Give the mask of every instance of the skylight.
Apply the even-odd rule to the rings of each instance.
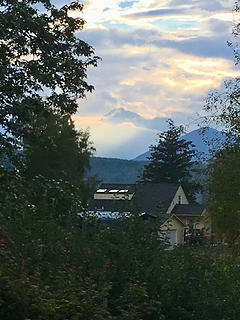
[[[115,193],[119,191],[118,189],[113,189],[109,190],[109,193]]]
[[[99,189],[95,192],[100,193],[102,193],[107,191],[107,189]]]
[[[119,193],[126,193],[130,190],[124,189],[120,190],[119,189]]]

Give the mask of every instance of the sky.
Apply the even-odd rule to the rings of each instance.
[[[82,16],[86,21],[85,29],[76,35],[95,48],[95,53],[102,58],[97,68],[88,69],[88,82],[95,86],[95,92],[87,94],[86,99],[79,100],[79,108],[74,120],[77,128],[90,128],[90,137],[96,148],[96,156],[131,159],[148,150],[149,145],[156,142],[156,133],[165,126],[157,128],[145,124],[167,118],[172,118],[177,125],[184,124],[187,131],[195,129],[203,112],[204,100],[212,89],[222,90],[223,80],[238,76],[238,71],[234,65],[232,49],[227,46],[227,42],[232,40],[232,25],[234,0],[136,0],[132,1],[114,0],[84,0],[84,13],[72,12],[72,16]],[[114,122],[108,114],[112,114],[113,110],[122,111],[115,113]],[[144,121],[134,121],[134,114],[141,117]],[[124,116],[127,111],[131,111],[131,116]],[[122,118],[117,119],[119,113]]]

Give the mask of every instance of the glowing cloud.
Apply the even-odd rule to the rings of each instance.
[[[134,126],[130,123],[118,124],[107,124],[101,121],[101,117],[88,117],[74,116],[73,119],[75,123],[76,128],[80,128],[89,129],[91,136],[90,140],[93,141],[97,151],[96,154],[98,156],[103,156],[119,158],[134,158],[138,155],[144,150],[148,149],[149,144],[153,143],[155,139],[155,133],[154,131],[142,128],[138,128]],[[132,147],[132,143],[134,143],[134,148]]]

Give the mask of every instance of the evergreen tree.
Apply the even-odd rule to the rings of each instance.
[[[184,130],[183,126],[176,127],[172,120],[168,120],[169,129],[166,131],[158,134],[159,139],[157,144],[150,146],[151,155],[149,158],[149,163],[144,168],[142,176],[142,180],[144,181],[156,183],[181,183],[188,184],[189,179],[191,175],[190,171],[194,162],[192,159],[195,154],[194,146],[192,143],[185,140],[181,138],[182,133],[183,135]]]

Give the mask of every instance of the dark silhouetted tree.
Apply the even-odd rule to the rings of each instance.
[[[37,130],[34,120],[45,112],[57,113],[63,115],[70,115],[76,112],[78,106],[77,99],[84,97],[86,91],[91,91],[95,88],[86,82],[87,75],[86,71],[89,66],[96,66],[98,57],[94,56],[94,49],[85,42],[76,37],[75,33],[82,30],[85,23],[83,19],[73,19],[70,14],[74,10],[82,11],[83,6],[76,1],[59,9],[48,0],[42,0],[36,1],[32,0],[20,1],[2,0],[0,12],[0,32],[1,36],[0,45],[0,123],[5,133],[0,132],[1,151],[10,156],[15,154],[17,148],[21,149],[25,135],[34,134]]]
[[[8,0],[1,0],[0,5],[0,122],[2,129],[0,133],[0,158],[5,167],[1,167],[1,179],[5,186],[4,190],[9,194],[4,194],[0,197],[4,202],[1,207],[6,206],[6,212],[15,211],[20,213],[19,204],[24,208],[32,205],[37,206],[40,190],[46,205],[52,203],[50,212],[54,210],[54,203],[61,199],[57,212],[61,206],[66,213],[68,207],[72,202],[68,199],[76,198],[77,203],[82,200],[85,186],[84,175],[89,163],[89,157],[93,151],[88,132],[76,131],[70,117],[76,112],[78,105],[78,99],[85,97],[86,92],[91,91],[95,88],[87,82],[87,69],[91,66],[97,66],[98,57],[94,55],[94,51],[92,47],[78,37],[76,33],[83,29],[85,22],[81,17],[76,19],[71,16],[72,11],[82,11],[83,5],[77,1],[59,8],[47,0],[26,0],[22,1]],[[74,205],[74,211],[78,210],[78,205]],[[13,199],[17,199],[15,203],[10,204]],[[39,205],[41,211],[44,205]],[[25,198],[20,202],[20,197]]]
[[[211,214],[213,227],[217,233],[218,238],[226,241],[231,245],[239,241],[240,237],[240,214],[239,210],[240,202],[240,189],[239,185],[240,177],[240,169],[239,165],[240,161],[240,148],[236,145],[232,145],[216,152],[214,161],[209,165],[210,171],[209,191],[208,208],[208,212]]]
[[[208,183],[208,210],[211,214],[213,221],[213,227],[217,232],[217,236],[232,245],[239,242],[240,236],[239,230],[240,224],[239,199],[240,190],[239,185],[240,171],[239,173],[240,151],[240,77],[224,80],[223,87],[221,90],[214,90],[210,92],[206,99],[204,109],[210,115],[206,117],[207,122],[209,120],[221,126],[221,130],[224,130],[227,134],[228,138],[223,146],[221,150],[216,150],[213,154],[213,159],[209,166],[210,172]],[[233,11],[234,16],[233,25],[233,40],[227,44],[232,48],[236,67],[239,67],[240,57],[239,36],[240,32],[239,9],[239,1],[235,1],[235,7]]]
[[[180,138],[182,134],[183,134],[184,130],[182,126],[176,127],[171,119],[168,122],[170,128],[166,131],[158,134],[159,139],[157,144],[150,146],[151,155],[149,158],[149,163],[145,166],[142,177],[144,181],[148,181],[156,183],[173,183],[180,182],[190,176],[190,169],[194,162],[192,159],[195,154],[194,147],[192,143]]]
[[[191,171],[195,162],[193,158],[196,154],[193,143],[181,138],[181,136],[184,132],[183,126],[175,126],[172,120],[168,120],[169,128],[167,131],[158,134],[158,144],[150,146],[151,155],[149,158],[149,162],[144,168],[142,176],[142,181],[156,183],[178,183],[182,184],[190,202],[195,200],[195,195],[200,189],[200,185],[191,179]]]
[[[77,131],[74,126],[74,123],[68,115],[60,115],[49,113],[48,114],[38,118],[36,126],[38,131],[33,135],[26,135],[23,142],[25,163],[24,170],[24,175],[28,180],[37,175],[41,175],[49,179],[62,179],[68,181],[74,186],[79,187],[81,191],[81,195],[85,203],[89,195],[89,179],[86,179],[86,172],[90,167],[90,158],[93,154],[95,149],[90,141],[89,143],[89,132],[82,130]],[[90,182],[94,182],[92,178]]]

